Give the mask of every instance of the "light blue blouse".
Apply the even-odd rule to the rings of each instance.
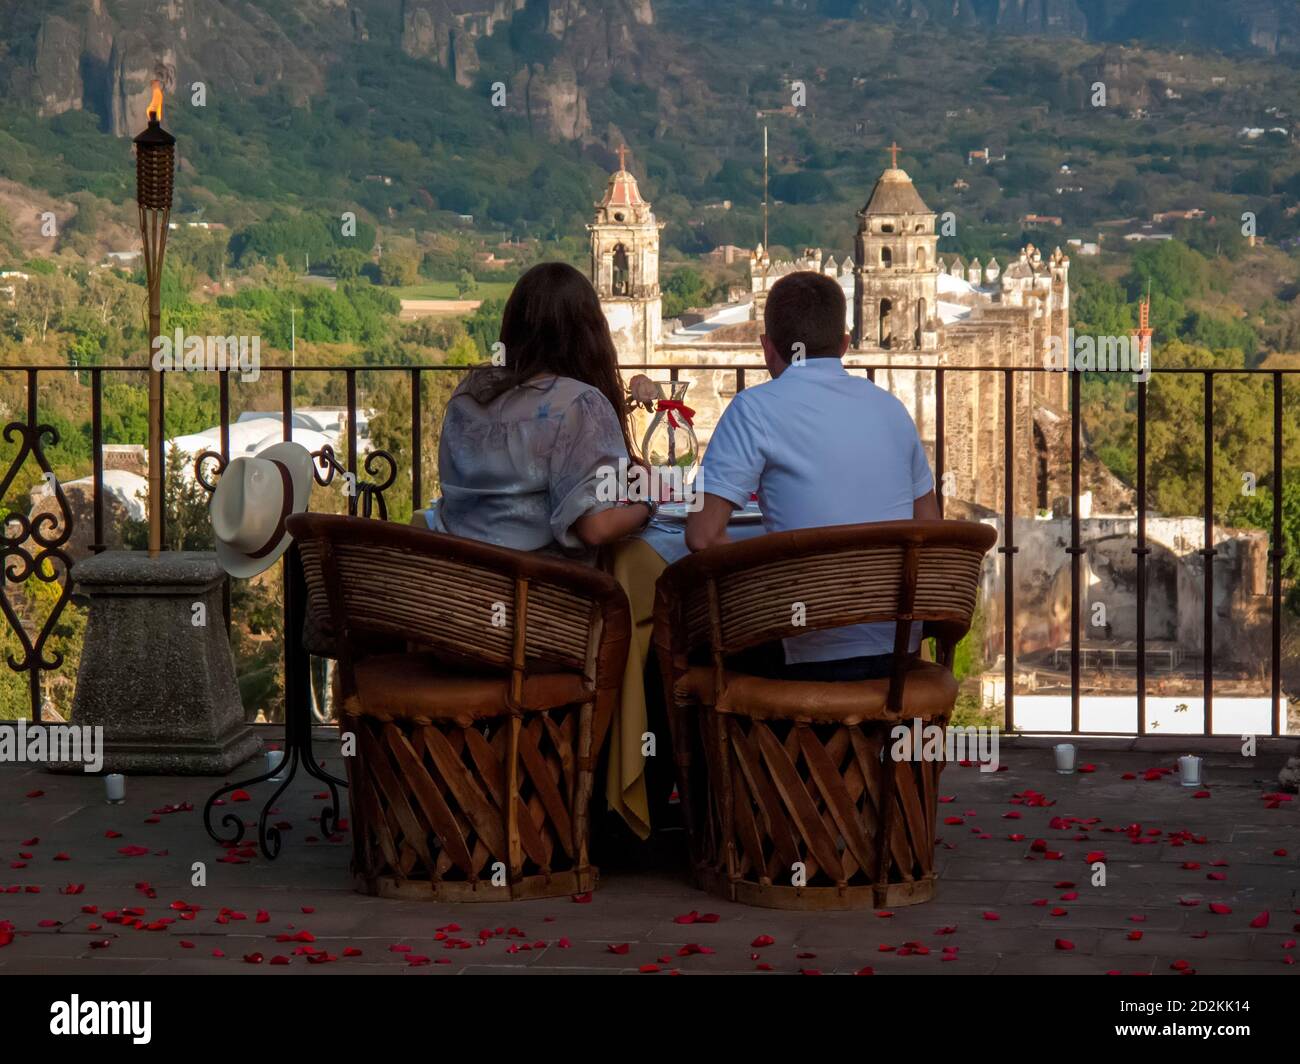
[[[519,550],[557,553],[580,560],[594,561],[596,553],[573,533],[572,524],[583,515],[610,508],[616,503],[598,498],[598,487],[628,456],[618,418],[609,401],[598,389],[571,378],[545,375],[506,391],[485,405],[478,402],[463,381],[448,403],[441,432],[439,466],[442,497],[434,501],[428,524],[435,530]]]

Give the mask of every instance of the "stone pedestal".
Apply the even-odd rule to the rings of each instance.
[[[74,725],[103,728],[104,772],[221,776],[261,751],[261,740],[245,723],[222,608],[222,572],[213,553],[167,552],[152,559],[143,551],[109,551],[77,563],[73,572],[77,592],[89,600],[90,611],[72,710]],[[81,770],[81,766],[54,765],[52,770]]]

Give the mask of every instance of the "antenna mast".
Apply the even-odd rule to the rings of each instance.
[[[763,251],[762,258],[763,282],[762,286],[765,300],[768,286],[768,268],[770,260],[769,233],[769,220],[768,185],[769,163],[768,127],[765,122],[763,130],[763,238],[762,247]]]

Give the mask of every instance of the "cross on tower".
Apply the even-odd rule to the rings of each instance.
[[[619,157],[619,167],[620,171],[626,170],[626,145],[621,143],[618,151]]]
[[[892,157],[891,168],[897,169],[897,155],[901,149],[894,141],[886,150],[890,151]]]

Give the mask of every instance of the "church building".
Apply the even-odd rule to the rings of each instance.
[[[816,270],[836,279],[846,293],[846,328],[853,341],[844,363],[894,393],[909,408],[934,463],[939,411],[943,410],[943,489],[951,515],[1001,512],[1005,507],[1004,449],[1007,389],[1011,389],[1014,512],[1021,516],[1057,509],[1069,492],[1067,467],[1059,461],[1068,410],[1068,375],[1043,369],[1053,336],[1066,345],[1069,337],[1069,260],[1058,248],[1047,258],[1030,244],[1004,270],[995,260],[945,263],[938,251],[937,219],[897,161],[898,148],[857,215],[853,260],[837,263],[818,249],[805,249],[794,261],[773,261],[762,245],[750,257],[750,299],[708,310],[700,321],[662,323],[658,267],[660,229],[622,155],[590,226],[591,272],[623,365],[663,365],[650,376],[665,377],[672,367],[691,385],[686,401],[697,410],[697,432],[703,444],[737,386],[736,364],[747,365],[742,387],[767,380],[758,339],[767,290],[782,276],[797,270]],[[1036,369],[1029,373],[1005,373],[1012,368]],[[942,399],[936,392],[942,369]]]

